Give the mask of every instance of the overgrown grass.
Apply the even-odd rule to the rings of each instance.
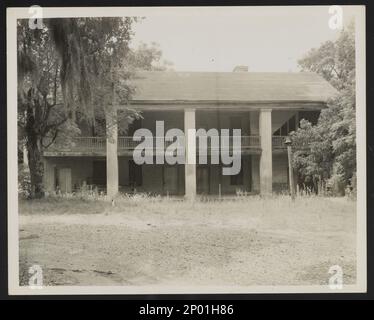
[[[266,199],[259,196],[237,197],[221,200],[207,198],[195,201],[183,201],[173,198],[152,197],[145,194],[119,196],[114,204],[102,197],[96,200],[73,197],[51,197],[40,200],[20,200],[20,261],[21,283],[28,280],[28,267],[36,263],[43,266],[43,274],[48,285],[65,284],[97,285],[110,283],[119,284],[160,284],[169,282],[189,284],[269,285],[280,284],[327,284],[329,266],[339,264],[344,270],[345,282],[350,283],[355,280],[356,213],[355,202],[347,198],[299,197],[294,202],[287,196],[274,196]]]
[[[314,214],[323,215],[331,213],[337,215],[351,212],[355,212],[355,201],[349,198],[338,198],[309,196],[299,197],[293,202],[289,196],[281,195],[277,195],[265,198],[257,196],[225,198],[221,199],[213,198],[197,198],[196,201],[184,201],[180,198],[172,198],[156,196],[150,196],[147,194],[138,194],[134,195],[122,194],[115,199],[114,203],[107,200],[105,196],[101,196],[94,198],[86,198],[79,196],[57,196],[36,200],[20,200],[19,210],[21,214],[29,215],[35,214],[46,215],[50,214],[54,215],[69,214],[106,214],[115,213],[147,215],[151,213],[162,214],[166,217],[180,214],[192,217],[197,214],[204,213],[208,215],[213,213],[217,218],[221,215],[225,216],[229,214],[228,218],[232,218],[236,215],[241,215],[246,212],[253,217],[271,217],[276,218],[277,216],[285,218],[288,216],[300,218],[306,214]]]

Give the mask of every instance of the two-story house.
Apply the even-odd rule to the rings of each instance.
[[[176,195],[192,197],[199,194],[214,195],[234,194],[239,191],[264,194],[286,190],[288,186],[288,162],[286,149],[284,145],[284,137],[297,128],[302,117],[316,123],[321,109],[326,108],[326,103],[335,93],[335,89],[321,77],[312,73],[254,73],[238,68],[231,72],[139,72],[134,80],[136,90],[130,102],[131,107],[140,111],[143,119],[136,120],[128,126],[125,136],[117,135],[117,130],[114,131],[114,139],[107,140],[106,136],[82,136],[75,138],[73,144],[68,147],[53,145],[44,152],[45,166],[45,186],[47,191],[53,191],[57,188],[63,192],[70,192],[84,185],[106,190],[111,196],[119,191],[128,192],[148,192],[164,195]],[[158,120],[164,120],[165,130],[177,127],[186,133],[188,129],[241,129],[241,171],[236,175],[223,175],[221,168],[223,164],[150,164],[136,165],[132,156],[136,143],[131,137],[137,128],[147,128],[155,135],[155,125]]]

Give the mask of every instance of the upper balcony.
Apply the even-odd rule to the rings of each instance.
[[[53,144],[44,151],[44,156],[105,156],[106,152],[106,137],[76,137],[72,139],[71,143],[67,145]],[[256,154],[261,153],[260,136],[241,136],[241,149],[244,154]],[[119,136],[117,141],[118,143],[118,155],[131,155],[134,148],[141,142],[133,141],[133,137],[127,136]],[[286,146],[284,144],[285,136],[272,136],[272,146],[274,151],[280,151],[285,150]],[[153,137],[153,148],[159,150],[159,145],[163,145],[156,139],[165,139],[162,137]],[[170,141],[164,141],[164,147],[167,148],[172,142]],[[208,138],[208,151],[213,149]],[[230,150],[232,150],[232,137],[230,137]]]

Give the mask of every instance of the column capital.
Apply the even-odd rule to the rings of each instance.
[[[263,112],[272,112],[272,108],[262,108],[258,111]]]
[[[185,107],[184,110],[186,112],[196,112],[196,108],[194,107]]]

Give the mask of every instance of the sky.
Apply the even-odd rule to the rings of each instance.
[[[172,14],[164,14],[160,13],[147,15],[142,21],[135,24],[132,46],[136,47],[141,42],[149,44],[153,42],[158,43],[163,53],[163,58],[172,62],[174,71],[210,71],[231,72],[236,65],[245,65],[249,67],[249,71],[258,72],[298,72],[297,60],[301,58],[312,48],[317,47],[325,41],[334,39],[338,36],[339,30],[331,30],[328,23],[332,15],[329,11],[329,6],[289,7],[242,7],[200,8],[196,10],[179,10]],[[347,25],[353,18],[354,12],[352,7],[343,6],[343,24]]]

